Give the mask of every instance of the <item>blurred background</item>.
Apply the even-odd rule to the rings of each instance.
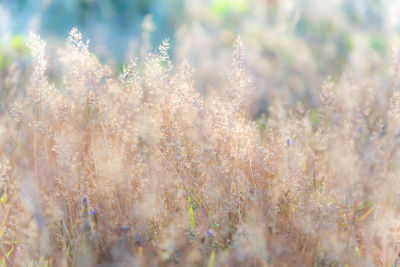
[[[361,77],[368,87],[374,84],[387,87],[390,82],[381,74],[390,74],[391,51],[399,42],[400,0],[299,0],[295,1],[281,0],[102,0],[1,0],[0,5],[0,70],[5,73],[11,64],[29,62],[29,52],[25,45],[30,30],[39,33],[48,44],[49,56],[65,41],[71,28],[76,26],[90,42],[91,50],[104,62],[119,70],[128,59],[144,57],[139,53],[148,35],[154,50],[167,37],[172,45],[171,58],[178,63],[185,57],[196,70],[196,84],[202,94],[228,85],[227,77],[231,60],[231,47],[235,36],[239,34],[247,48],[249,67],[255,83],[257,107],[256,114],[266,112],[270,99],[281,96],[290,105],[299,102],[306,106],[315,107],[318,101],[321,84],[329,77],[335,82],[340,82],[343,76]]]

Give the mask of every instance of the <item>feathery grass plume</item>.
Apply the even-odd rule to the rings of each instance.
[[[262,70],[251,59],[247,68],[243,41],[253,49],[255,40],[246,35],[234,41],[231,66],[225,50],[211,62],[221,71],[230,66],[229,85],[220,80],[205,90],[200,88],[214,79],[199,81],[208,75],[193,71],[198,62],[185,59],[176,65],[167,40],[163,41],[157,51],[151,52],[149,37],[144,38],[142,58],[129,62],[119,74],[100,62],[89,49],[89,43],[75,27],[66,44],[55,57],[46,58],[45,43],[36,35],[31,36],[32,66],[31,77],[22,79],[10,87],[6,107],[0,115],[0,261],[8,265],[25,266],[30,264],[77,265],[177,265],[181,266],[202,265],[343,265],[392,265],[398,261],[399,249],[399,159],[398,145],[400,98],[395,85],[388,103],[384,83],[348,75],[327,79],[320,91],[320,102],[292,101],[279,92],[269,94],[268,111],[263,118],[252,118],[253,89],[270,81],[264,70],[281,77],[278,59],[269,65],[261,64]],[[293,65],[313,62],[308,54],[299,53],[293,61]],[[225,32],[219,40],[231,44],[231,34]],[[288,77],[296,88],[296,78]],[[61,71],[54,71],[58,61]],[[301,96],[297,89],[288,89]],[[148,35],[153,27],[147,26]]]
[[[29,97],[34,104],[40,102],[43,94],[48,87],[48,83],[46,73],[48,62],[45,52],[46,43],[40,39],[40,36],[32,32],[30,35],[28,47],[31,49],[33,68],[32,76],[30,86],[27,91]]]
[[[254,90],[250,76],[250,74],[247,69],[247,64],[245,52],[245,48],[240,36],[237,36],[234,42],[233,46],[232,61],[231,70],[229,74],[230,88],[229,95],[233,105],[236,112],[243,112],[247,113],[247,109],[249,104],[251,103],[253,90]]]

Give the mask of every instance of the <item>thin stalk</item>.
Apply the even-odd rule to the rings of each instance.
[[[36,185],[36,192],[38,195],[39,191],[38,170],[37,165],[37,142],[36,138],[37,134],[36,132],[37,122],[37,117],[38,109],[37,104],[39,103],[34,103],[34,116],[33,135],[33,148],[34,156],[33,154],[34,160],[34,177]]]

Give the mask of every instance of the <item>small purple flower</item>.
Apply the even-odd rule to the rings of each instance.
[[[358,134],[359,132],[361,134],[363,131],[363,127],[361,125],[358,130]]]
[[[122,225],[121,230],[125,232],[130,230],[132,228],[129,226],[123,226]]]
[[[142,241],[142,239],[140,235],[138,234],[136,234],[135,239],[135,243],[136,245],[140,245]]]
[[[289,146],[296,144],[297,143],[293,140],[289,138],[291,137],[287,137],[286,142],[288,147]]]
[[[211,234],[212,234],[210,230],[207,230],[206,233],[207,236],[211,236]]]
[[[91,210],[90,213],[91,215],[95,215],[97,213],[93,210]]]
[[[86,195],[82,198],[82,202],[85,207],[89,206],[88,205],[88,198]]]

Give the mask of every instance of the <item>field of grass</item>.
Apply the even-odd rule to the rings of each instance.
[[[153,23],[148,15],[143,26],[143,41],[136,58],[129,59],[120,69],[111,61],[105,62],[91,50],[91,43],[74,27],[64,44],[49,48],[39,35],[31,33],[26,44],[22,37],[15,37],[11,46],[25,58],[8,57],[9,61],[0,66],[0,266],[397,266],[400,262],[400,93],[399,88],[400,54],[395,48],[389,61],[385,51],[390,44],[381,38],[369,39],[370,54],[343,52],[348,61],[332,61],[332,66],[323,61],[330,58],[313,46],[309,50],[295,37],[288,44],[299,44],[298,51],[285,54],[284,40],[271,38],[270,48],[261,49],[249,35],[242,37],[225,32],[220,42],[230,42],[230,56],[214,55],[209,51],[182,49],[171,56],[169,40],[164,40],[157,49],[152,48],[149,40]],[[270,60],[269,66],[251,52],[264,50]],[[340,70],[331,77],[320,78],[331,69]],[[322,33],[335,30],[331,24],[323,26]],[[219,1],[215,12],[222,12],[224,1]],[[189,40],[178,34],[176,38],[181,44]],[[344,44],[350,46],[347,34],[342,34]],[[238,1],[236,9],[241,10],[246,2]],[[179,59],[188,51],[194,58]],[[199,72],[191,62],[201,62]],[[288,65],[285,73],[275,68]],[[272,56],[278,46],[280,58]],[[225,81],[218,80],[221,72],[225,74]],[[198,60],[203,55],[212,61]],[[247,39],[250,44],[250,53],[246,49]],[[270,76],[274,83],[267,87]]]

